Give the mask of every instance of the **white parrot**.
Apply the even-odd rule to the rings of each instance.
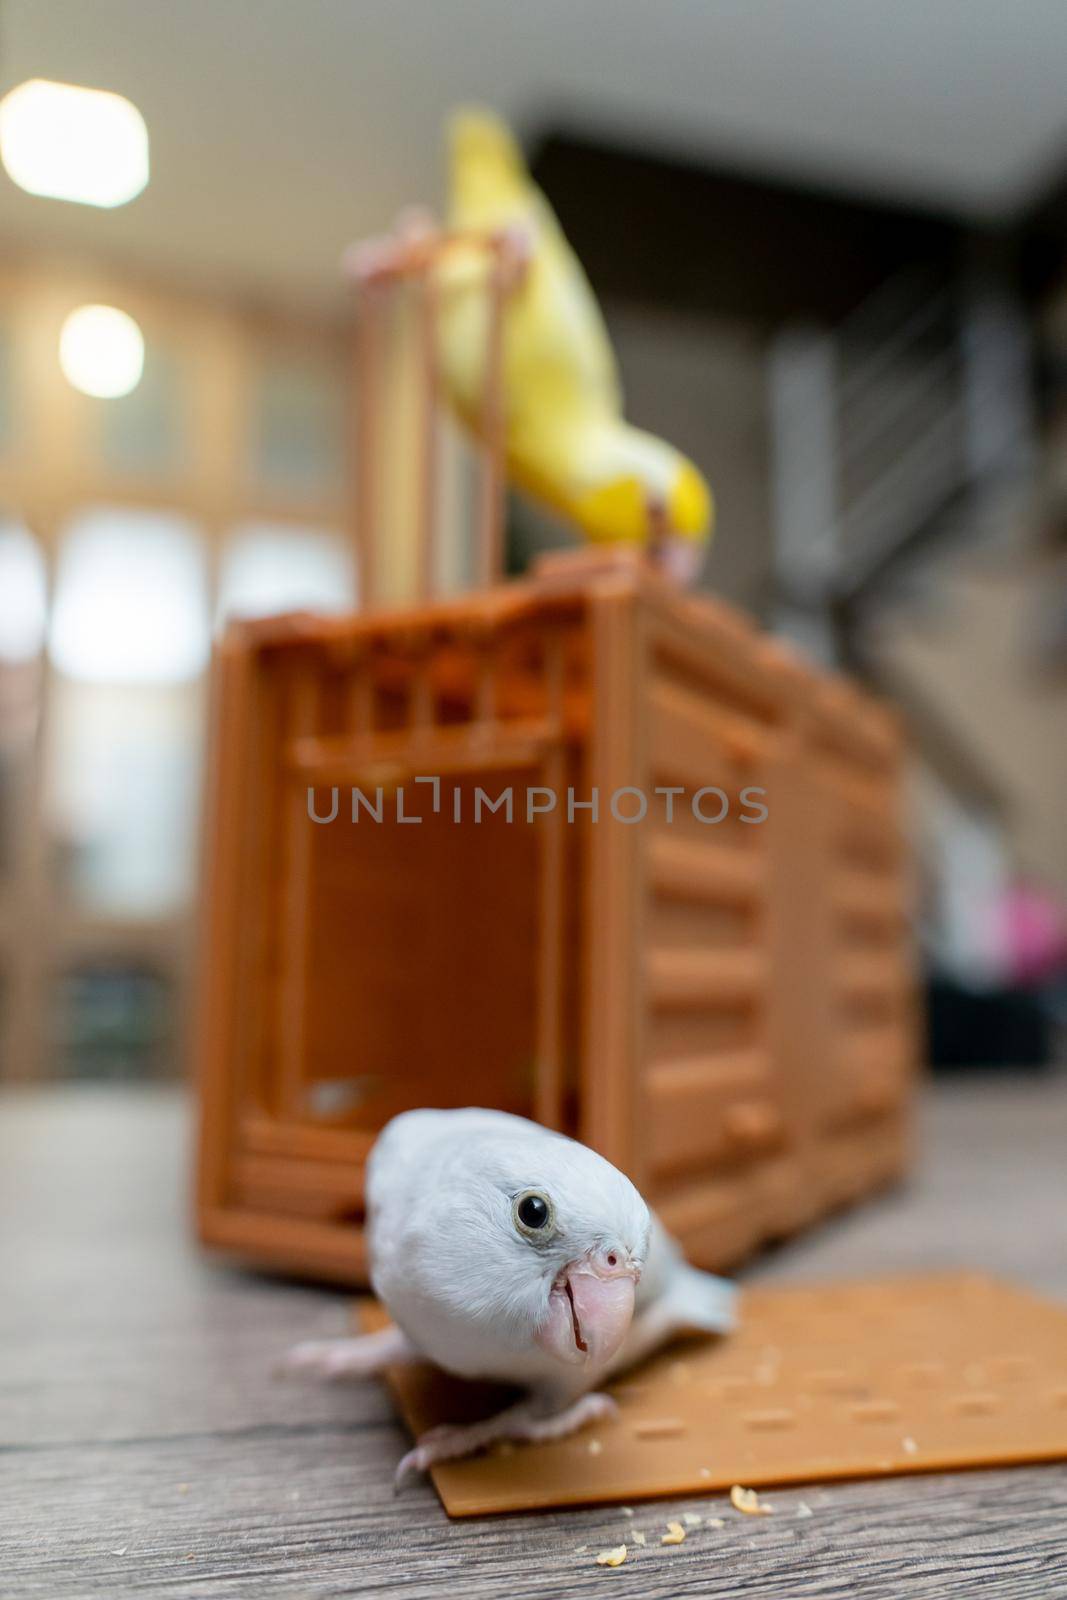
[[[474,1109],[406,1111],[386,1125],[371,1153],[367,1176],[367,1233],[373,1286],[395,1325],[370,1335],[298,1344],[286,1358],[289,1370],[366,1377],[397,1361],[428,1360],[458,1376],[511,1383],[527,1391],[519,1402],[483,1422],[439,1427],[423,1435],[398,1466],[397,1481],[438,1461],[469,1455],[497,1440],[559,1438],[612,1411],[613,1402],[595,1386],[685,1329],[721,1333],[733,1326],[735,1291],[729,1283],[691,1268],[629,1180],[602,1156],[562,1135],[505,1112]]]

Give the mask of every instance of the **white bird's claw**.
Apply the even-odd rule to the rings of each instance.
[[[392,1326],[357,1337],[304,1341],[290,1349],[279,1368],[283,1375],[306,1374],[328,1379],[343,1377],[369,1377],[381,1371],[392,1362],[410,1359],[411,1351],[399,1330]]]
[[[370,1377],[395,1364],[413,1361],[418,1353],[397,1326],[391,1324],[381,1329],[358,1336],[306,1341],[296,1345],[288,1352],[279,1369],[281,1375],[307,1374],[328,1379],[348,1376],[358,1378]]]
[[[616,1416],[618,1408],[616,1402],[607,1394],[589,1392],[563,1411],[547,1416],[537,1415],[525,1401],[483,1421],[467,1425],[441,1425],[422,1434],[413,1448],[404,1455],[395,1471],[394,1486],[397,1491],[412,1477],[424,1473],[438,1462],[463,1458],[504,1440],[531,1442],[563,1439],[591,1422]]]
[[[292,1347],[286,1354],[280,1364],[279,1370],[283,1375],[306,1374],[327,1378],[335,1377],[352,1370],[350,1346],[358,1341],[337,1339],[303,1341]]]
[[[421,1444],[417,1444],[401,1458],[394,1475],[394,1492],[398,1492],[411,1480],[426,1473],[436,1458]]]

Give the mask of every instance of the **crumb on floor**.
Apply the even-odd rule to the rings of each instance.
[[[756,1490],[736,1484],[731,1487],[730,1494],[731,1504],[739,1511],[746,1515],[766,1515],[771,1513],[771,1507],[760,1500]]]

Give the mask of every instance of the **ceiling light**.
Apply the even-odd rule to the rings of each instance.
[[[124,312],[111,306],[92,304],[80,307],[69,314],[62,327],[59,345],[60,365],[69,382],[77,389],[91,396],[102,398],[116,398],[130,393],[140,381],[144,364],[144,340],[138,324]]]
[[[114,93],[35,78],[15,87],[0,102],[0,159],[12,180],[31,194],[109,208],[121,205],[138,195],[149,180],[148,132],[141,114],[130,101]]]

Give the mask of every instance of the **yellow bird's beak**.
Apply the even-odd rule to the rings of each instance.
[[[705,480],[690,462],[684,460],[671,490],[667,510],[667,526],[669,533],[693,540],[703,540],[710,534],[713,517],[712,497]]]
[[[643,544],[648,542],[656,530],[651,518],[652,499],[647,485],[635,475],[623,475],[577,495],[564,508],[592,540]],[[690,543],[698,550],[709,534],[713,516],[712,498],[705,480],[690,462],[681,458],[666,503],[664,533],[680,543]]]

